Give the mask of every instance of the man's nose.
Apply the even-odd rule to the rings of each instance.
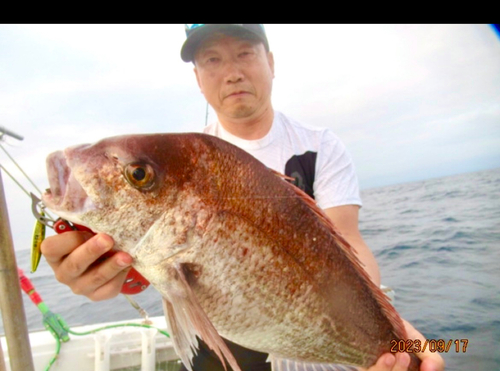
[[[225,64],[225,78],[226,82],[231,83],[239,82],[243,81],[244,77],[244,75],[240,67],[237,63],[232,63],[230,62]]]

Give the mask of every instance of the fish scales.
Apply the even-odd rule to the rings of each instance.
[[[176,349],[187,366],[193,354],[194,335],[198,335],[228,360],[233,369],[238,369],[222,345],[218,345],[218,334],[246,347],[268,353],[276,360],[288,359],[310,363],[341,363],[366,367],[374,364],[378,357],[389,350],[391,340],[406,338],[400,318],[382,293],[371,281],[348,244],[309,197],[242,150],[220,139],[202,134],[158,134],[108,138],[90,146],[73,147],[48,157],[49,178],[52,190],[42,198],[49,208],[71,220],[112,236],[116,247],[131,254],[134,259],[134,266],[164,297],[167,318]],[[146,173],[147,181],[131,179],[138,166]],[[65,174],[67,185],[61,185],[60,173]],[[71,172],[61,164],[64,157]],[[414,356],[412,368],[416,369],[418,362]],[[86,205],[79,211],[74,205]]]

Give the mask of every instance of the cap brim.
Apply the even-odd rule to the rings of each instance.
[[[220,32],[228,35],[235,36],[241,36],[248,35],[259,36],[251,31],[246,29],[241,26],[228,24],[229,25],[219,24],[208,24],[193,30],[189,36],[184,43],[181,50],[181,57],[184,62],[190,62],[194,60],[195,54],[201,42],[205,40],[207,37],[215,32]]]

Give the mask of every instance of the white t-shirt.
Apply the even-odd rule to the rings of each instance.
[[[268,134],[259,140],[246,140],[235,136],[226,131],[218,121],[204,128],[204,133],[211,134],[227,141],[237,146],[251,154],[269,168],[295,178],[295,184],[315,199],[318,206],[322,209],[344,205],[362,205],[357,178],[352,160],[344,145],[336,135],[329,129],[302,125],[279,112],[275,111],[273,124]]]

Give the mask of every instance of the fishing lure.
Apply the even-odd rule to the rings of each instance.
[[[38,220],[35,223],[32,241],[31,254],[31,273],[34,273],[36,271],[40,261],[41,255],[41,244],[45,238],[46,226]],[[40,215],[45,216],[43,212]]]
[[[34,230],[31,253],[31,273],[35,272],[39,264],[41,253],[41,245],[45,237],[45,227],[47,226],[53,229],[58,234],[64,233],[72,230],[85,231],[95,234],[92,230],[84,226],[72,223],[61,218],[55,220],[45,214],[44,209],[45,207],[40,199],[32,193],[30,193],[32,201],[32,212],[37,220]],[[149,281],[133,268],[131,268],[128,273],[124,284],[122,288],[121,293],[128,295],[136,294],[145,290],[150,285]],[[105,256],[105,257],[109,257],[112,253]]]

